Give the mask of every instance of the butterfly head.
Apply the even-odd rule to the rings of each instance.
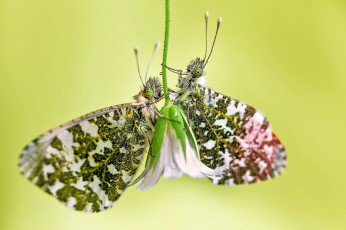
[[[198,78],[204,76],[204,60],[199,59],[201,58],[197,58],[193,60],[192,60],[187,67],[187,71],[186,73],[187,75],[192,77],[193,78]]]
[[[140,71],[138,57],[138,50],[139,50],[137,46],[135,46],[134,50],[135,54],[138,72],[141,81],[143,86],[139,94],[134,96],[134,99],[139,103],[145,103],[143,104],[154,102],[156,101],[163,96],[162,91],[162,87],[158,78],[156,77],[149,77],[147,81],[147,79],[148,71],[151,63],[154,57],[160,46],[161,45],[158,41],[155,45],[153,54],[148,64],[145,76],[145,81],[143,81]]]
[[[152,88],[145,88],[144,93],[144,94],[147,99],[151,99],[153,94],[153,92]]]
[[[138,95],[135,95],[134,98],[138,103],[143,103],[145,104],[154,102],[158,100],[163,97],[162,87],[160,82],[158,78],[156,77],[150,77],[142,88]]]
[[[213,51],[213,50],[219,29],[222,19],[218,18],[216,31],[211,49],[208,56],[207,57],[208,45],[207,37],[208,21],[208,12],[205,13],[206,36],[206,41],[205,54],[203,59],[199,58],[199,57],[191,61],[187,67],[187,71],[184,73],[178,72],[180,75],[177,86],[183,90],[181,91],[183,91],[187,89],[195,89],[201,86],[206,86],[205,72],[204,71],[205,68]]]
[[[157,77],[150,77],[147,81],[145,85],[145,86],[141,92],[141,95],[149,102],[153,102],[159,99],[163,96],[161,83]]]

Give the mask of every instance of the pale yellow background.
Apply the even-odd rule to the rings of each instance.
[[[1,105],[0,146],[1,197],[0,229],[103,229],[276,229],[346,229],[345,174],[346,153],[345,149],[346,47],[346,1],[296,0],[281,1],[277,0],[171,0],[171,31],[168,64],[176,68],[184,68],[191,59],[204,54],[204,33],[203,14],[207,9],[210,13],[210,39],[214,34],[217,17],[222,16],[223,22],[214,53],[207,68],[209,86],[226,95],[242,100],[265,113],[278,136],[285,145],[288,155],[288,168],[282,176],[274,180],[249,186],[225,187],[212,185],[208,180],[199,180],[187,178],[160,181],[158,185],[149,191],[142,192],[134,188],[129,189],[111,210],[98,214],[88,214],[73,212],[33,185],[18,173],[17,160],[22,149],[30,140],[45,131],[73,118],[103,107],[131,101],[133,95],[138,92],[140,83],[136,70],[132,47],[137,43],[140,47],[140,60],[143,73],[157,39],[163,42],[164,16],[164,0],[158,0],[0,0],[0,101]],[[150,75],[159,75],[162,49],[150,69]],[[177,76],[170,74],[170,86],[174,86]]]

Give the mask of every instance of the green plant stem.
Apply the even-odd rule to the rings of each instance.
[[[170,101],[168,93],[167,79],[166,68],[167,61],[168,47],[169,31],[170,19],[169,4],[169,0],[165,0],[165,34],[163,52],[162,71],[163,87],[165,98],[165,104],[171,103],[170,102]]]

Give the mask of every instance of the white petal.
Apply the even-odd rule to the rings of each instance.
[[[137,188],[140,190],[146,190],[154,186],[159,180],[163,172],[164,168],[165,158],[164,154],[162,154],[162,151],[164,148],[167,137],[165,137],[164,141],[163,146],[161,149],[161,153],[157,162],[151,170],[149,170],[149,171],[142,182]]]
[[[161,148],[165,151],[161,151],[164,156],[165,154],[165,159],[164,178],[168,179],[169,178],[177,178],[182,176],[184,174],[183,173],[178,167],[174,160],[174,150],[173,152],[174,146],[172,140],[174,140],[172,136],[172,132],[168,132],[167,134],[169,141],[169,142],[165,143],[168,145],[164,147],[166,148]]]
[[[203,178],[206,176],[210,177],[211,178],[219,177],[219,170],[215,170],[211,169],[203,164],[197,157],[195,150],[192,147],[190,143],[187,147],[187,151],[186,168],[189,170],[185,173],[192,177],[197,178]]]
[[[174,168],[167,165],[165,165],[165,167],[163,177],[166,179],[174,178],[178,178],[182,177],[183,173],[179,168]]]
[[[196,155],[195,151],[192,148],[187,139],[186,160],[186,171],[185,173],[191,177],[196,178],[205,178],[205,176],[202,172],[202,166],[204,166],[199,160]],[[205,167],[207,168],[206,165]]]
[[[149,189],[155,185],[158,182],[163,171],[164,164],[163,163],[163,158],[164,157],[160,156],[157,163],[156,164],[148,173],[144,178],[144,179],[141,184],[137,187],[140,190],[145,190]]]
[[[187,142],[186,151],[186,160],[181,146],[181,144],[174,154],[175,160],[178,166],[183,172],[191,177],[196,178],[204,178],[207,176],[211,178],[219,178],[219,174],[220,174],[219,170],[215,170],[211,169],[206,166],[198,159],[195,151],[192,147],[190,142],[186,136],[186,144]]]
[[[174,147],[173,150],[173,154],[172,156],[176,166],[179,170],[185,173],[186,173],[186,163],[184,153],[182,149],[182,147],[179,142],[179,145]]]

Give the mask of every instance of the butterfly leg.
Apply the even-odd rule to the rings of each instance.
[[[144,130],[143,131],[141,126],[140,128],[142,132],[143,132],[146,139],[149,144],[150,151],[152,147],[151,143],[150,139],[151,140],[148,135]]]
[[[187,75],[186,73],[183,73],[183,71],[178,69],[176,69],[169,67],[166,65],[165,67],[170,71],[174,73],[180,75],[178,76]]]
[[[190,127],[190,123],[189,114],[190,105],[188,103],[187,105],[187,109],[186,114],[189,127]]]
[[[155,107],[154,109],[154,113],[158,116],[169,121],[173,121],[178,123],[181,124],[181,122],[171,119],[164,117]]]
[[[156,104],[157,103],[166,97],[164,95],[162,96],[158,99],[156,101],[150,102],[146,105],[149,105]],[[144,107],[145,107],[145,106],[144,105]]]
[[[170,71],[177,74],[181,75],[183,71],[178,69],[176,69],[169,67],[166,65],[165,67]]]
[[[173,90],[169,88],[168,89],[168,96],[173,96],[177,97],[178,96],[175,96],[179,94],[177,93]],[[160,101],[166,97],[164,95],[162,96],[158,99],[155,101],[148,103],[148,105],[155,104],[159,102]]]

